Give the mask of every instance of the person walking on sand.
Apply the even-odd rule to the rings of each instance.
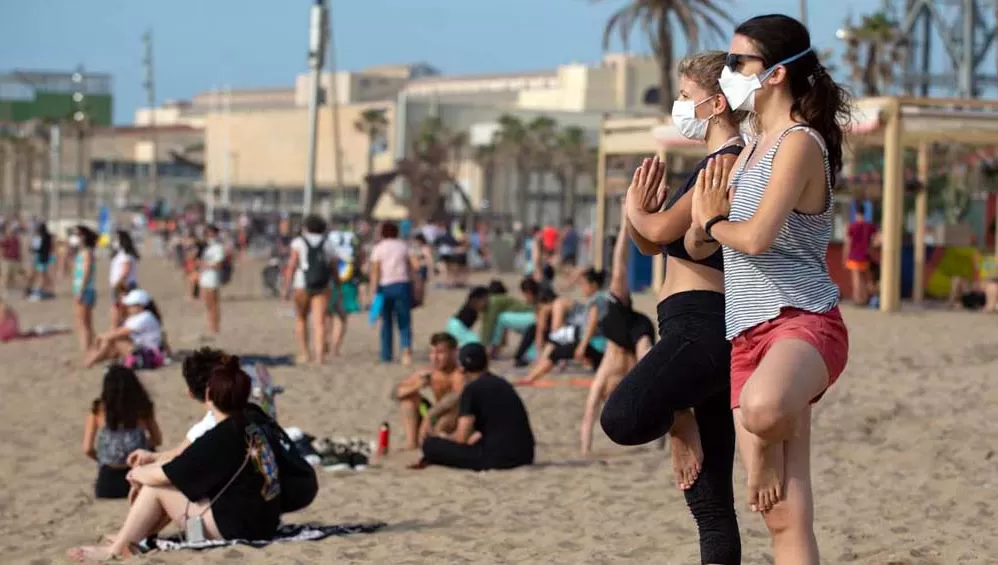
[[[287,266],[287,280],[293,290],[293,297],[295,309],[295,333],[299,351],[299,362],[323,362],[325,355],[327,312],[333,279],[336,275],[337,250],[336,243],[328,236],[326,222],[316,214],[306,217],[301,235],[292,240],[290,247],[291,251]],[[312,346],[311,353],[308,346],[308,323],[310,318],[312,325],[311,332]],[[291,296],[291,291],[286,290],[284,296]]]
[[[205,229],[205,246],[198,260],[198,287],[205,304],[208,334],[204,336],[213,339],[217,337],[220,332],[220,290],[222,283],[221,272],[228,253],[220,238],[219,229],[213,225],[207,225]]]
[[[399,238],[399,227],[391,222],[383,222],[380,232],[381,239],[373,248],[370,255],[370,285],[381,297],[380,358],[382,362],[389,363],[394,359],[393,337],[396,324],[400,337],[401,359],[403,365],[410,366],[412,361],[412,318],[413,282],[418,275],[418,267],[411,259],[408,242]]]
[[[132,290],[138,287],[137,273],[140,256],[129,233],[124,230],[118,230],[111,245],[113,253],[109,269],[109,281],[112,295],[111,306],[111,329],[119,327],[126,317],[126,307],[121,303],[121,299]]]
[[[724,248],[726,337],[731,340],[731,398],[741,459],[746,464],[749,509],[760,512],[771,535],[775,565],[818,565],[819,553],[813,527],[814,505],[810,472],[811,407],[844,371],[848,355],[848,332],[839,311],[839,288],[830,278],[825,258],[833,229],[834,200],[832,191],[843,163],[843,125],[849,122],[851,99],[821,64],[805,25],[786,15],[769,15],[752,18],[736,27],[720,84],[728,103],[735,109],[753,112],[758,136],[736,164],[729,180],[727,168],[712,160],[696,183],[693,212],[699,242],[716,240]]]
[[[743,149],[739,125],[745,114],[733,112],[717,85],[727,58],[724,52],[700,52],[682,61],[678,67],[680,94],[673,107],[673,122],[684,137],[705,143],[710,155],[698,164],[684,186],[666,199],[662,183],[666,165],[656,158],[646,159],[636,171],[625,198],[629,233],[644,254],[665,253],[667,275],[659,294],[658,314],[660,340],[624,377],[606,401],[599,422],[610,439],[621,445],[640,445],[669,435],[677,486],[682,490],[699,530],[701,559],[704,564],[735,565],[741,562],[741,545],[733,498],[732,475],[735,439],[730,406],[730,346],[724,336],[724,286],[722,254],[716,249],[705,252],[685,246],[692,223],[692,189],[698,174],[710,160],[731,164]]]

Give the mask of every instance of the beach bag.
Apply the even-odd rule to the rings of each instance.
[[[368,321],[372,326],[377,324],[381,316],[382,311],[384,307],[384,298],[381,292],[377,292],[372,300],[369,311]]]
[[[297,447],[284,430],[257,405],[251,403],[246,408],[252,422],[257,425],[266,437],[275,455],[280,483],[280,502],[282,514],[302,510],[311,504],[318,492],[318,483],[314,469],[303,457]]]
[[[313,246],[309,244],[307,239],[303,236],[302,237],[307,249],[307,256],[306,258],[307,266],[304,272],[305,284],[306,288],[311,291],[321,291],[328,287],[332,278],[332,271],[329,260],[326,256],[325,249],[326,236],[324,235],[317,245]]]

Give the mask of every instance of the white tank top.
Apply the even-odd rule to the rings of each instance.
[[[831,169],[825,144],[820,135],[807,126],[797,125],[784,131],[773,146],[755,165],[746,169],[746,163],[753,158],[759,139],[753,144],[746,159],[731,180],[735,189],[729,216],[732,222],[747,221],[755,214],[771,177],[773,160],[781,143],[789,133],[799,130],[807,131],[821,147],[828,190],[825,209],[816,215],[792,211],[768,251],[758,255],[749,255],[727,247],[723,248],[724,268],[726,336],[729,340],[762,323],[777,318],[783,308],[790,307],[817,313],[829,312],[839,303],[839,289],[829,276],[826,259],[833,223],[833,200],[831,186]]]

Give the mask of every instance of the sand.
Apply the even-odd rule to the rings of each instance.
[[[853,349],[846,373],[815,410],[813,451],[817,533],[825,563],[888,564],[998,563],[998,425],[998,387],[993,379],[998,367],[998,317],[927,309],[890,316],[846,308]],[[321,491],[312,507],[288,519],[333,522],[381,520],[390,526],[377,534],[257,549],[235,548],[145,556],[148,563],[561,564],[616,563],[699,564],[696,530],[680,493],[673,486],[667,455],[652,447],[627,449],[612,445],[598,430],[595,450],[605,461],[582,461],[577,457],[579,424],[586,390],[575,386],[522,390],[538,441],[538,464],[531,468],[478,474],[434,468],[418,471],[404,469],[415,454],[393,453],[380,467],[347,474],[320,473]],[[124,502],[93,500],[94,465],[81,452],[82,423],[90,402],[99,392],[101,369],[80,370],[75,338],[65,336],[0,346],[0,563],[60,563],[67,548],[115,531],[125,514]],[[393,383],[407,373],[402,367],[377,365],[375,331],[358,315],[352,322],[343,357],[325,368],[283,367],[272,369],[277,381],[288,388],[277,404],[281,421],[319,435],[372,436],[383,419],[393,423],[393,445],[402,444],[397,411],[386,396]],[[236,353],[293,354],[291,322],[282,303],[258,297],[258,266],[246,266],[225,291],[221,346]],[[159,259],[143,260],[140,279],[162,306],[175,347],[192,347],[203,326],[203,309],[183,299],[177,274]],[[167,445],[175,444],[200,413],[187,397],[178,366],[141,375],[154,397]],[[746,563],[772,563],[762,519],[744,510],[744,474],[737,459],[735,481]],[[456,309],[462,293],[436,290],[416,316],[416,338],[419,345]],[[15,301],[24,324],[71,322],[65,280],[58,300],[37,304]],[[98,328],[107,327],[107,293],[101,291],[97,314]],[[652,313],[655,298],[645,295],[637,304]]]

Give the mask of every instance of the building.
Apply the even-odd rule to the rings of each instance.
[[[70,121],[78,106],[73,96],[78,91],[85,95],[83,103],[91,124],[98,126],[111,126],[113,111],[112,80],[110,75],[101,73],[80,72],[82,80],[78,82],[72,81],[76,72],[53,72],[22,70],[13,70],[0,75],[0,123],[25,122],[34,119],[49,121]]]
[[[439,117],[450,131],[467,134],[472,146],[490,143],[498,117],[509,113],[526,121],[539,116],[551,117],[561,125],[579,126],[589,132],[594,147],[599,124],[606,112],[658,113],[642,103],[648,90],[658,85],[658,69],[652,57],[611,53],[596,65],[573,63],[548,71],[450,77],[425,64],[380,66],[359,70],[321,73],[317,138],[316,202],[319,207],[358,210],[364,201],[365,175],[392,171],[398,160],[405,156],[421,124],[429,117]],[[291,87],[215,91],[197,94],[191,101],[172,101],[154,109],[140,109],[135,116],[136,125],[204,128],[205,183],[223,203],[227,198],[234,204],[299,206],[306,173],[309,116],[307,109],[309,76],[301,73]],[[454,175],[477,208],[483,204],[483,170],[471,157],[473,146],[453,166]],[[381,112],[387,122],[374,140],[356,125],[371,111]],[[516,203],[507,198],[512,190],[501,189],[504,199],[491,205],[494,211],[512,212]],[[535,193],[543,200],[549,191],[553,197],[560,190],[547,179],[540,179]],[[515,186],[515,173],[498,171],[499,187]],[[386,198],[405,198],[404,182]]]

